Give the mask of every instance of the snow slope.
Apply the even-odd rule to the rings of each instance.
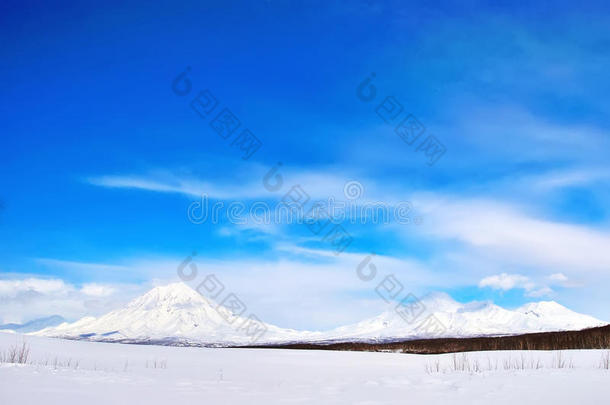
[[[34,333],[41,336],[62,337],[109,341],[155,342],[185,344],[229,345],[233,344],[270,343],[305,341],[377,340],[424,337],[496,335],[559,330],[573,330],[602,325],[606,323],[591,317],[576,313],[554,302],[533,303],[511,311],[490,303],[458,303],[445,294],[432,294],[426,297],[410,312],[401,314],[393,308],[376,317],[353,324],[322,332],[298,331],[265,324],[266,331],[262,336],[254,335],[244,327],[249,320],[238,316],[227,316],[228,312],[211,300],[204,297],[183,283],[177,283],[153,289],[130,303],[124,308],[113,311],[99,318],[84,318],[72,324],[66,323]],[[424,327],[431,314],[443,327],[433,329]]]
[[[598,368],[602,351],[563,351],[563,358],[575,368],[554,368],[557,352],[484,352],[466,354],[471,362],[477,361],[484,367],[481,372],[457,372],[450,369],[453,355],[417,355],[392,353],[306,351],[263,349],[222,349],[141,345],[120,345],[25,336],[31,351],[30,365],[0,364],[0,402],[4,405],[59,405],[83,403],[90,405],[145,403],[152,405],[181,404],[404,404],[554,404],[603,404],[610,395],[609,371]],[[541,369],[506,370],[501,366],[508,360],[523,358],[525,364],[541,362]],[[0,333],[0,352],[22,342],[24,336]],[[425,368],[438,362],[442,368],[440,373],[427,373]]]

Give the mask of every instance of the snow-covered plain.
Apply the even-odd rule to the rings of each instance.
[[[606,403],[610,390],[610,371],[598,368],[604,351],[562,351],[566,366],[572,363],[573,368],[557,368],[557,352],[483,352],[466,354],[471,364],[478,360],[482,372],[452,371],[453,355],[415,355],[395,353],[308,351],[270,349],[241,349],[152,346],[65,340],[5,333],[0,333],[0,350],[5,351],[12,346],[26,341],[31,349],[30,365],[0,364],[0,403],[5,405],[20,404],[130,404],[135,403],[158,404],[390,404],[424,403],[431,404],[541,404]],[[504,364],[510,359],[515,363],[533,364],[540,362],[540,369],[504,370]],[[438,365],[442,371],[429,373],[426,369]]]

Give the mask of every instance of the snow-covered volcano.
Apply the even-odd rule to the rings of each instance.
[[[445,294],[430,294],[407,313],[400,313],[393,308],[375,317],[353,324],[322,332],[300,331],[282,328],[269,324],[258,324],[258,330],[265,329],[264,333],[256,333],[249,327],[251,320],[238,316],[231,316],[227,310],[201,295],[182,282],[155,288],[130,302],[126,307],[97,318],[86,317],[72,324],[66,323],[34,333],[38,335],[108,341],[157,342],[192,344],[223,345],[263,343],[371,340],[388,340],[425,337],[457,337],[516,334],[533,332],[582,329],[607,324],[592,317],[576,313],[553,301],[528,304],[515,310],[508,310],[491,303],[458,303]],[[425,327],[431,316],[440,327],[433,328]]]
[[[250,320],[239,316],[233,316],[221,307],[217,310],[218,306],[215,302],[203,296],[183,283],[176,283],[165,286],[156,287],[127,304],[125,308],[116,310],[98,318],[86,317],[74,323],[65,323],[53,328],[47,328],[34,334],[38,335],[108,341],[160,341],[188,343],[223,344],[247,344],[253,340],[252,333],[244,327]],[[269,324],[261,324],[267,330],[264,334],[265,341],[275,341],[279,336],[283,340],[287,338],[296,338],[299,332],[292,330],[279,328]]]

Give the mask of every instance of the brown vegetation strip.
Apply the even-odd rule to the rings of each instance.
[[[245,348],[275,348],[317,350],[360,351],[394,351],[406,353],[429,354],[435,354],[459,352],[501,350],[556,350],[579,349],[610,349],[610,325],[576,331],[548,332],[506,336],[464,338],[449,338],[406,340],[380,343],[362,342],[324,343],[302,343],[256,346],[239,346]]]

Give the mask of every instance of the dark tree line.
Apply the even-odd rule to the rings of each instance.
[[[247,347],[300,349],[313,350],[364,351],[396,351],[406,353],[429,354],[475,351],[506,350],[556,350],[579,349],[610,349],[610,325],[576,331],[547,332],[507,336],[463,338],[447,338],[408,340],[388,342],[350,342],[317,344],[303,343],[257,346],[249,346]]]

